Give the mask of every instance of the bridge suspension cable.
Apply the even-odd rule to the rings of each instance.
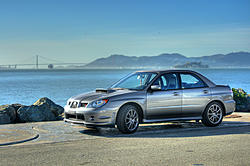
[[[65,63],[65,62],[58,60],[54,60],[56,59],[49,58],[39,55],[38,56],[38,57],[48,61],[50,62],[53,61],[51,62],[61,63]]]

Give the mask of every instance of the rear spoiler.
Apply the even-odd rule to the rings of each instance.
[[[227,87],[231,89],[232,88],[228,85],[216,85],[216,87]]]
[[[216,87],[229,87],[230,89],[230,86],[228,85],[216,85]]]

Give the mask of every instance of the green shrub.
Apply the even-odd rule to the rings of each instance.
[[[242,89],[241,88],[237,89],[234,88],[232,89],[233,93],[233,97],[236,102],[236,103],[241,104],[243,104],[247,102],[247,96],[248,96],[246,92]]]
[[[248,106],[249,108],[249,99],[248,101],[249,95],[242,89],[240,88],[236,89],[234,88],[232,89],[233,93],[233,97],[236,103],[236,111],[247,111],[249,110]]]

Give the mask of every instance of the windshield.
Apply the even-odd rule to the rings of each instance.
[[[138,90],[142,90],[149,85],[149,84],[157,74],[156,73],[146,72],[140,72],[136,73],[133,73],[122,79],[110,87],[113,89],[125,89]]]

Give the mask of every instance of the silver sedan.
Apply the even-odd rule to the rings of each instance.
[[[207,126],[217,126],[222,122],[223,116],[233,113],[235,109],[235,102],[233,99],[233,94],[231,89],[229,86],[221,85],[217,85],[202,75],[196,72],[188,70],[165,70],[163,71],[140,71],[132,73],[111,86],[107,89],[96,89],[95,91],[71,97],[67,102],[65,109],[65,122],[82,124],[88,127],[107,126],[116,127],[123,133],[132,133],[136,131],[140,123],[148,123],[189,120],[202,120],[203,124]]]

